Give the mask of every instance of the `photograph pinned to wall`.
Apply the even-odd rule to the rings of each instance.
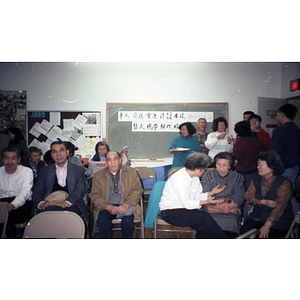
[[[14,127],[20,128],[24,136],[26,136],[26,120],[27,98],[27,92],[19,90],[1,90],[0,93],[0,133],[7,133],[8,129]]]
[[[71,138],[76,141],[81,135],[83,131],[81,127],[81,129],[79,129],[75,127],[74,128],[74,129],[72,133]]]
[[[100,113],[92,112],[94,113],[82,113],[82,117],[83,115],[87,120],[83,127],[83,135],[86,136],[101,136],[101,133],[100,128],[101,130],[100,121]]]

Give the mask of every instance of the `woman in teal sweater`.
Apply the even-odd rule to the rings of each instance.
[[[175,153],[174,155],[172,167],[183,167],[185,162],[186,157],[190,154],[194,152],[201,152],[201,147],[199,142],[197,138],[192,134],[196,133],[196,131],[195,127],[189,122],[184,122],[186,123],[182,123],[179,127],[180,132],[180,136],[175,137],[172,142],[169,148],[170,153],[172,153],[172,149],[181,148],[189,148],[189,151],[185,153]]]

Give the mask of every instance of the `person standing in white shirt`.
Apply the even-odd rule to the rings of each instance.
[[[16,229],[15,224],[27,221],[30,217],[32,208],[30,204],[31,196],[32,192],[31,191],[33,184],[33,172],[31,168],[26,167],[19,165],[21,158],[19,150],[14,147],[10,146],[3,149],[2,153],[3,163],[5,165],[0,168],[0,201],[7,207],[9,214],[8,222],[6,232],[7,238],[12,238],[16,237]]]
[[[205,142],[205,147],[209,149],[208,155],[213,159],[215,155],[221,152],[225,151],[231,153],[233,152],[233,139],[232,135],[226,132],[227,128],[228,128],[228,124],[227,120],[223,117],[220,117],[213,120],[213,124],[212,126],[213,132],[209,133]]]
[[[220,185],[216,186],[211,192],[204,193],[199,179],[203,174],[212,161],[210,157],[203,153],[191,153],[186,159],[184,167],[171,176],[166,182],[159,205],[162,218],[170,224],[183,227],[188,226],[196,231],[196,238],[229,238],[207,212],[201,209],[202,206],[208,204],[218,204],[224,202],[226,199],[220,199],[216,200],[212,196],[221,192],[227,187],[225,186],[220,189]]]

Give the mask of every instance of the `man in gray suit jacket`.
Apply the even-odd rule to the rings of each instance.
[[[51,144],[51,155],[55,163],[49,165],[43,168],[35,185],[33,191],[32,201],[34,208],[37,208],[37,212],[58,210],[59,211],[72,211],[83,217],[88,223],[89,221],[88,211],[83,199],[86,192],[86,185],[85,172],[84,168],[68,162],[68,151],[63,141],[56,141]],[[69,195],[63,202],[49,201],[45,201],[46,197],[55,191],[64,191]]]

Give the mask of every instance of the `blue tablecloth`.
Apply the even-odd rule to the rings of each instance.
[[[168,173],[172,166],[173,165],[168,165],[164,166],[154,167],[152,169],[155,171],[156,175],[156,180],[159,181],[166,181],[168,177]],[[142,184],[144,189],[152,189],[154,186],[155,181],[151,178],[147,179],[142,179]]]

